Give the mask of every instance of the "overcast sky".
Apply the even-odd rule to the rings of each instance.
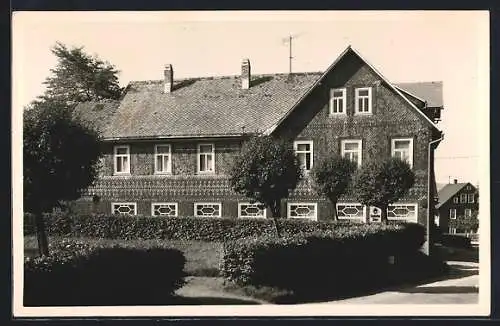
[[[444,109],[439,127],[445,134],[445,138],[436,152],[436,182],[448,183],[449,178],[476,184],[483,179],[480,171],[487,169],[485,151],[488,145],[487,127],[489,96],[488,61],[489,41],[487,12],[345,12],[185,12],[181,13],[155,12],[107,12],[17,12],[13,18],[13,46],[14,110],[20,110],[44,91],[43,82],[57,62],[50,49],[58,41],[71,46],[83,46],[88,53],[95,54],[115,65],[120,71],[120,82],[123,87],[131,80],[162,79],[164,63],[173,64],[175,77],[189,77],[239,74],[241,59],[250,58],[253,73],[288,72],[288,46],[283,40],[293,34],[293,72],[324,71],[348,45],[353,46],[376,68],[392,82],[444,81]]]

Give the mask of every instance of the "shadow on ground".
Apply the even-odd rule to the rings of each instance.
[[[474,293],[478,293],[478,287],[472,286],[422,286],[418,287],[404,289],[399,289],[398,292],[403,293],[417,293],[438,294],[457,294]]]

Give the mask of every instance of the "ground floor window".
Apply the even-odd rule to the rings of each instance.
[[[389,206],[387,210],[387,216],[389,220],[393,219],[394,220],[404,220],[413,222],[417,222],[418,218],[417,217],[417,204],[394,204]]]
[[[154,216],[171,216],[175,217],[178,216],[178,207],[177,203],[152,203],[152,210],[151,215]]]
[[[317,220],[317,204],[315,203],[288,203],[288,218],[305,218],[315,220]]]
[[[364,219],[365,215],[365,206],[359,203],[338,203],[337,206],[337,213],[338,219]]]
[[[112,214],[123,215],[137,215],[137,207],[136,203],[127,202],[125,203],[112,203]]]
[[[258,203],[252,203],[246,202],[244,203],[239,203],[238,206],[238,217],[243,218],[265,218],[266,216],[266,210],[264,204]]]
[[[457,229],[452,227],[450,227],[449,230],[449,232],[447,233],[452,234],[456,234],[457,233]]]
[[[195,203],[194,206],[194,213],[195,217],[203,217],[207,216],[212,217],[221,217],[221,203]]]

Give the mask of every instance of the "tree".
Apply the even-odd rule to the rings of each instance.
[[[316,163],[311,172],[311,175],[314,182],[314,188],[319,195],[324,195],[330,200],[333,205],[334,220],[337,220],[337,212],[336,205],[339,198],[346,192],[348,187],[352,180],[353,174],[356,170],[357,167],[355,163],[348,159],[337,155],[324,156],[320,161]]]
[[[60,102],[71,107],[80,102],[91,101],[97,101],[103,99],[119,99],[121,95],[122,90],[119,85],[117,74],[119,73],[113,65],[103,61],[96,56],[92,57],[84,52],[83,47],[77,47],[69,48],[61,43],[57,43],[51,50],[58,60],[56,67],[50,70],[53,76],[48,77],[44,83],[47,87],[45,94],[41,96],[41,100],[49,100],[53,102]]]
[[[230,183],[232,187],[236,192],[245,196],[256,202],[260,202],[270,209],[272,216],[275,221],[277,235],[281,237],[280,232],[276,219],[281,216],[280,208],[281,204],[281,200],[288,197],[290,192],[295,189],[302,176],[302,170],[298,160],[292,148],[288,142],[274,139],[270,136],[251,137],[242,147],[241,153],[235,160],[230,172]]]
[[[24,210],[34,214],[36,223],[38,244],[41,255],[48,255],[48,246],[43,217],[43,213],[50,212],[53,208],[59,206],[63,200],[73,200],[79,198],[83,190],[92,184],[98,173],[98,161],[101,154],[97,132],[72,119],[70,109],[61,103],[48,101],[41,101],[32,104],[32,107],[24,112],[23,145]]]
[[[415,175],[408,163],[398,158],[391,158],[384,160],[375,160],[370,162],[360,169],[355,177],[354,188],[355,195],[360,203],[364,205],[378,207],[381,211],[381,221],[387,224],[387,209],[390,204],[395,202],[407,194],[409,189],[414,185],[415,179]]]

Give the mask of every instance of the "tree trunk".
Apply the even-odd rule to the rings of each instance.
[[[272,216],[274,223],[275,228],[277,236],[277,237],[281,237],[281,231],[278,222],[279,217],[280,219],[280,201],[276,202],[276,201],[272,204],[271,209]]]
[[[387,211],[388,206],[383,206],[379,207],[381,210],[381,223],[386,224],[388,224]]]
[[[43,214],[41,211],[37,211],[34,213],[35,217],[36,229],[38,245],[39,252],[40,256],[49,256],[48,242],[43,218]]]

